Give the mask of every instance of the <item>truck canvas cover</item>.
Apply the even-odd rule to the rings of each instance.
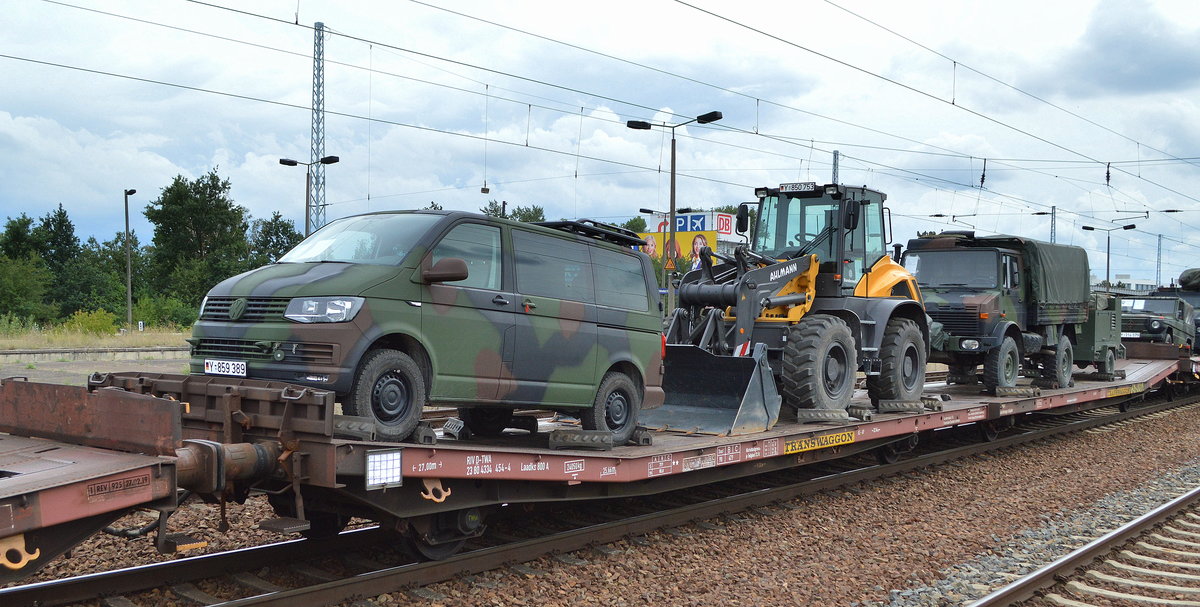
[[[1086,251],[1080,247],[1063,245],[1006,235],[976,237],[976,240],[988,242],[997,247],[1025,250],[1033,296],[1039,304],[1053,305],[1058,304],[1087,304],[1091,290],[1089,282],[1090,270]]]
[[[1036,322],[1040,324],[1082,322],[1085,317],[1090,294],[1090,268],[1086,251],[1081,247],[1057,244],[1009,235],[978,236],[954,234],[919,238],[909,242],[910,250],[945,247],[933,243],[946,237],[953,238],[955,247],[970,248],[996,248],[1020,251],[1025,261],[1029,283],[1028,288],[1038,316]]]

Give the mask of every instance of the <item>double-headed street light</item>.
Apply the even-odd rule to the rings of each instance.
[[[315,210],[312,198],[312,165],[317,164],[327,165],[339,162],[340,157],[331,155],[322,158],[316,161],[306,163],[291,159],[285,158],[279,159],[279,164],[286,166],[295,166],[302,165],[306,167],[305,219],[305,230],[304,235],[307,237],[312,231],[312,215]]]
[[[136,189],[125,189],[124,194],[125,228],[124,240],[127,263],[126,281],[127,293],[127,332],[132,333],[132,299],[131,276],[131,253],[130,240],[129,217],[128,200],[129,196],[136,194]]]
[[[1101,228],[1085,225],[1081,226],[1082,229],[1088,231],[1106,231],[1106,274],[1105,283],[1107,288],[1113,288],[1110,279],[1111,241],[1111,232],[1118,230],[1131,230],[1136,228],[1136,224],[1126,224],[1128,225],[1110,228]]]
[[[676,145],[675,128],[695,122],[701,124],[707,124],[722,119],[724,115],[719,111],[711,111],[686,121],[675,124],[654,124],[645,121],[629,120],[626,127],[637,130],[649,130],[654,126],[671,130],[670,194],[670,203],[668,215],[670,235],[665,247],[667,251],[665,255],[667,260],[664,264],[664,270],[669,266],[674,269],[676,262],[674,250],[675,242],[676,186]],[[675,306],[675,291],[672,281],[667,280],[668,294],[668,310],[673,310]]]

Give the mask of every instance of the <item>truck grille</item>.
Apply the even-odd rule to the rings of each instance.
[[[969,306],[964,309],[948,309],[944,308],[929,312],[931,318],[943,324],[944,329],[952,335],[961,336],[977,336],[979,332],[978,306]]]
[[[192,355],[197,357],[226,358],[245,360],[272,360],[272,352],[258,347],[255,340],[201,338],[192,351]],[[286,355],[284,362],[300,362],[318,364],[334,364],[334,344],[283,342],[279,347]]]
[[[290,298],[265,298],[246,298],[246,304],[245,311],[237,321],[241,322],[254,322],[268,320],[282,320]],[[200,317],[203,320],[228,321],[230,308],[237,297],[215,297],[209,296]]]

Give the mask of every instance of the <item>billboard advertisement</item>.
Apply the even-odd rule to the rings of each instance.
[[[699,254],[700,249],[706,246],[716,249],[717,233],[714,229],[704,231],[679,231],[675,232],[676,242],[669,242],[671,234],[654,232],[638,234],[646,243],[640,249],[664,265],[667,270],[677,270],[685,272],[700,267]],[[713,263],[719,263],[714,257]]]

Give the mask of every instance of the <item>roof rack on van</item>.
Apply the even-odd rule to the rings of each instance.
[[[637,246],[644,245],[645,241],[632,231],[612,224],[603,223],[588,219],[575,220],[535,222],[536,225],[552,228],[603,240],[612,243],[624,246]]]

